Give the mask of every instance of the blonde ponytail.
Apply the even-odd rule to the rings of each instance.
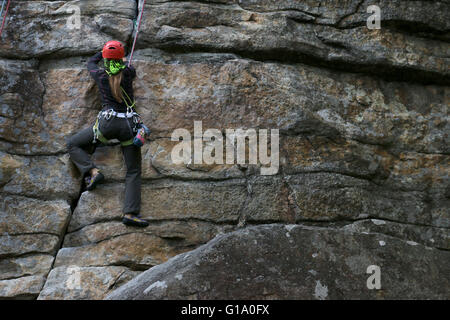
[[[122,82],[122,72],[117,73],[119,74],[109,76],[109,83],[113,96],[117,102],[122,103],[121,80]]]

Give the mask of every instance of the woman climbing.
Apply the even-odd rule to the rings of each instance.
[[[104,45],[103,50],[89,59],[87,66],[90,73],[98,85],[103,106],[94,125],[81,131],[70,137],[67,143],[68,151],[71,159],[86,180],[86,190],[92,190],[104,179],[104,175],[95,166],[90,157],[99,143],[107,144],[110,139],[119,139],[127,170],[125,181],[125,196],[122,223],[145,228],[149,223],[145,220],[139,218],[141,198],[141,152],[140,147],[144,141],[142,135],[149,133],[147,128],[143,125],[134,108],[134,98],[132,84],[133,80],[136,76],[136,70],[131,65],[125,66],[125,53],[123,45],[117,41],[109,41]],[[96,65],[103,58],[105,68],[100,68]]]

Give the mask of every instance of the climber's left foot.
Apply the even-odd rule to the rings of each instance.
[[[86,187],[87,190],[90,191],[94,189],[95,189],[96,185],[102,181],[103,179],[104,181],[104,176],[101,172],[97,171],[97,174],[91,176],[90,180]]]

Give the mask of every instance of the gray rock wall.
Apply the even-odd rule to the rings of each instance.
[[[113,292],[113,298],[344,298],[448,298],[448,261],[450,216],[449,151],[449,38],[448,1],[293,1],[162,1],[148,0],[133,62],[137,69],[135,88],[138,110],[154,134],[142,149],[143,161],[142,215],[152,223],[141,231],[120,224],[125,170],[119,146],[98,148],[93,157],[108,179],[93,192],[81,192],[81,177],[67,155],[65,138],[92,124],[100,107],[97,89],[86,69],[87,58],[99,51],[107,40],[118,39],[130,48],[138,5],[135,0],[84,1],[12,1],[0,48],[0,298],[79,299],[101,299],[147,269],[153,268],[123,288],[139,287],[135,294]],[[179,127],[193,132],[194,121],[201,121],[204,129],[280,129],[280,168],[275,176],[260,176],[261,164],[174,164],[170,154],[176,143],[169,140],[172,132]],[[191,293],[178,288],[196,280],[202,286],[206,270],[194,267],[189,259],[178,265],[182,253],[195,249],[221,234],[221,239],[245,236],[244,248],[278,271],[258,270],[266,278],[254,278],[238,258],[228,279],[218,277],[216,282],[232,280],[233,285],[194,289]],[[338,257],[332,264],[324,260],[295,258],[306,266],[294,271],[291,263],[263,252],[309,250],[307,244],[319,246],[316,253]],[[363,287],[368,260],[379,262],[387,280],[381,294]],[[142,292],[160,277],[158,270],[172,270],[175,275],[178,268],[189,268],[189,279],[177,283],[168,274],[164,281],[175,284],[160,293]],[[367,29],[367,7],[374,4],[381,8],[381,30]],[[205,246],[220,258],[233,251],[234,246],[216,247],[217,239]],[[324,277],[327,269],[354,275],[354,282],[343,276]],[[293,225],[296,236],[284,240],[282,224]],[[255,285],[253,297],[234,281],[248,277],[245,287]],[[328,291],[326,296],[314,294],[318,280]],[[283,285],[275,286],[269,276],[281,277]],[[413,270],[411,265],[421,260],[424,266]],[[308,272],[306,264],[317,271],[317,276]],[[265,244],[262,248],[253,245],[252,240]],[[356,261],[350,271],[348,258]]]
[[[106,299],[227,299],[320,299],[447,299],[449,292],[448,278],[440,277],[450,271],[448,264],[449,253],[377,233],[362,233],[341,229],[291,225],[269,224],[250,227],[220,236],[193,251],[176,256],[165,263],[146,271],[109,295]],[[380,268],[381,288],[377,290],[368,288],[372,283],[369,277],[373,272],[367,272],[368,267],[375,265]]]

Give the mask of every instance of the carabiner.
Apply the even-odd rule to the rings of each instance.
[[[128,115],[133,114],[133,109],[131,107],[127,106],[126,117],[129,118],[130,116]]]
[[[105,120],[109,120],[111,117],[114,111],[113,109],[109,109],[109,111],[108,109],[104,115]]]
[[[135,115],[133,117],[133,121],[136,125],[137,124],[141,123],[141,119],[139,114],[135,113]]]

